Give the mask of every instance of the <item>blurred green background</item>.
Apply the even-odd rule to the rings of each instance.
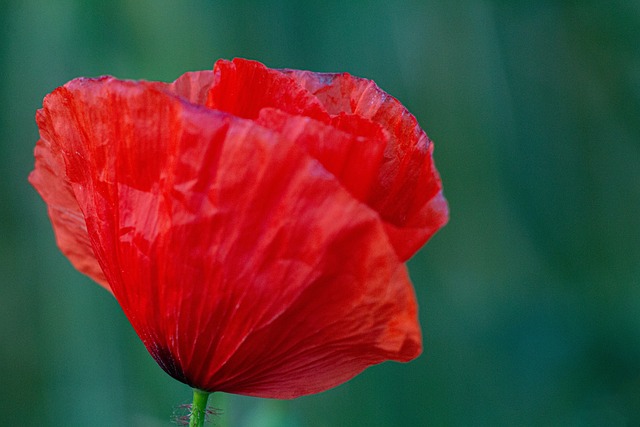
[[[640,1],[345,1],[303,2],[294,1],[114,0],[0,0],[0,426],[168,426],[179,405],[190,401],[190,389],[168,377],[151,359],[110,295],[74,270],[57,249],[43,203],[26,181],[37,136],[34,116],[45,94],[74,77],[110,74],[123,78],[171,81],[187,70],[209,69],[217,58],[249,57],[273,67],[348,72],[373,79],[412,111],[436,144],[435,155],[451,210],[451,221],[409,264],[419,298],[425,339],[424,355],[407,365],[388,363],[371,368],[345,385],[321,394],[286,402],[215,394],[212,404],[225,412],[214,425],[233,426],[624,426],[640,426]]]

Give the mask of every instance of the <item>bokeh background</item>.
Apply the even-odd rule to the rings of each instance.
[[[348,72],[371,79],[405,103],[436,143],[435,155],[451,210],[451,222],[409,263],[419,299],[425,339],[424,355],[407,365],[388,363],[371,368],[345,385],[318,395],[285,402],[214,394],[212,404],[225,412],[213,421],[216,426],[567,426],[640,426],[640,1],[520,1],[484,0],[345,1],[301,2],[296,1],[114,0],[0,0],[0,424],[10,426],[168,426],[180,405],[190,401],[190,389],[168,377],[151,359],[114,301],[105,291],[74,270],[57,249],[43,203],[26,180],[33,163],[32,151],[38,134],[33,117],[45,94],[74,77],[110,74],[123,78],[171,81],[187,70],[209,69],[217,58],[249,57],[273,67]]]

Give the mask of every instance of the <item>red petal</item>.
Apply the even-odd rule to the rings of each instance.
[[[261,111],[257,123],[277,132],[286,139],[290,140],[303,147],[340,181],[343,186],[355,197],[360,201],[366,201],[374,185],[388,138],[379,126],[360,126],[357,130],[362,136],[355,135],[306,117],[289,115],[279,110],[269,108]],[[348,129],[354,121],[361,121],[356,117],[340,117],[339,125]]]
[[[330,118],[319,101],[302,87],[297,84],[293,78],[277,70],[270,69],[258,62],[236,58],[232,61],[221,60],[217,61],[214,68],[215,80],[207,101],[207,107],[221,110],[243,118],[256,119],[261,109],[270,107],[280,109],[291,114],[302,115],[323,121],[328,122]]]
[[[41,130],[41,138],[38,142],[35,151],[36,164],[35,169],[29,176],[30,183],[38,190],[48,207],[48,212],[55,232],[57,243],[60,249],[67,257],[76,269],[89,276],[105,288],[111,292],[111,289],[95,256],[87,230],[84,215],[76,199],[66,170],[64,154],[58,144],[59,138],[53,126],[51,113],[44,107],[36,116],[38,125]]]
[[[189,72],[185,73],[168,86],[170,90],[180,96],[185,98],[190,102],[195,104],[204,105],[206,103],[209,91],[214,81],[214,73],[210,70],[204,70],[206,71]]]
[[[368,260],[353,256],[353,251],[362,250],[342,240],[338,240],[333,248],[335,257],[329,260],[335,267],[328,269],[292,303],[289,309],[273,321],[248,336],[237,352],[238,357],[229,360],[217,375],[227,377],[220,388],[229,392],[265,397],[290,398],[325,390],[348,380],[369,366],[387,359],[407,361],[417,357],[421,351],[420,331],[416,326],[416,305],[404,267],[393,270],[387,261],[385,251],[378,252],[373,248],[366,249],[372,257]],[[337,272],[335,268],[348,259],[352,277],[347,272]],[[313,375],[317,371],[326,372],[328,375]],[[368,227],[363,227],[361,233],[369,233]],[[380,275],[373,278],[372,271]],[[346,240],[354,235],[345,235]],[[366,244],[367,240],[357,239]]]
[[[165,370],[178,379],[196,387],[269,397],[291,397],[321,391],[345,381],[369,365],[388,359],[409,360],[421,351],[414,296],[404,268],[389,244],[379,216],[348,193],[338,181],[300,146],[256,124],[189,104],[154,85],[103,79],[73,81],[47,97],[43,111],[50,119],[43,123],[42,135],[59,151],[67,170],[55,177],[68,185],[86,218],[87,230],[96,255],[120,304],[152,355]]]
[[[316,97],[330,114],[335,115],[345,113],[360,116],[379,124],[390,133],[391,137],[385,153],[385,158],[378,172],[378,181],[367,202],[377,210],[386,222],[389,236],[402,260],[406,260],[448,221],[448,208],[442,194],[441,182],[432,160],[433,145],[419,126],[416,120],[397,100],[378,88],[373,81],[354,77],[348,74],[326,74],[292,70],[287,70],[283,72],[289,75]]]

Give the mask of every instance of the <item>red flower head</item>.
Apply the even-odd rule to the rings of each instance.
[[[48,95],[36,116],[41,137],[35,150],[36,166],[29,178],[47,204],[59,247],[75,266],[113,294],[154,359],[171,376],[198,389],[276,398],[291,398],[328,389],[351,378],[369,366],[389,359],[408,362],[422,351],[414,293],[404,264],[448,219],[447,207],[432,159],[433,146],[412,115],[395,99],[379,89],[373,82],[348,75],[270,69],[257,62],[237,59],[217,62],[213,71],[187,73],[171,84],[103,78],[73,80]]]

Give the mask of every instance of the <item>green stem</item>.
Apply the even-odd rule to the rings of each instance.
[[[208,392],[197,389],[193,389],[193,400],[190,417],[189,427],[200,427],[204,426],[205,420],[206,410],[208,398],[210,393]]]

